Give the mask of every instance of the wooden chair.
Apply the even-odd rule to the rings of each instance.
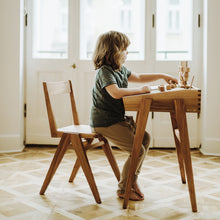
[[[91,127],[87,125],[80,125],[79,122],[76,106],[72,86],[70,79],[69,81],[55,82],[43,82],[43,85],[45,98],[48,116],[51,134],[52,137],[61,137],[61,139],[58,146],[48,171],[41,189],[39,194],[43,195],[45,192],[62,159],[68,147],[73,147],[76,153],[77,158],[70,177],[69,182],[73,181],[80,167],[81,166],[86,177],[94,197],[97,203],[101,203],[100,197],[88,159],[86,153],[87,150],[93,148],[101,146],[104,151],[116,177],[118,181],[120,177],[120,172],[117,164],[112,152],[112,150],[106,138],[99,134],[95,133],[91,131]],[[66,94],[70,96],[71,108],[72,108],[73,124],[69,126],[60,128],[57,129],[56,123],[52,109],[50,97],[61,94]],[[95,139],[97,141],[93,143]]]

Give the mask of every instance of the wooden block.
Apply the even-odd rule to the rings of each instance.
[[[184,73],[184,78],[188,78],[189,77],[189,73],[187,72]]]
[[[180,72],[190,72],[190,68],[188,67],[181,67],[181,69],[182,71]]]
[[[169,85],[166,85],[166,90],[171,90],[171,85],[167,84]]]
[[[176,88],[178,86],[175,84],[170,84],[171,89]]]
[[[159,85],[158,87],[159,91],[163,92],[164,90],[165,92],[165,88],[164,85]]]
[[[183,67],[187,67],[188,65],[188,61],[181,61],[181,66]]]
[[[178,70],[179,68],[179,72],[183,72],[184,71],[184,67],[180,66],[179,66]]]

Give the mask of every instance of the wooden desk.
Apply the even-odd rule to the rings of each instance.
[[[176,146],[179,165],[182,183],[186,183],[185,173],[187,177],[188,186],[191,203],[192,211],[197,213],[197,208],[195,191],[192,167],[190,150],[189,139],[186,116],[186,112],[196,113],[200,113],[201,94],[201,90],[194,88],[190,89],[177,88],[161,92],[157,90],[153,90],[151,93],[140,95],[127,96],[123,98],[124,103],[126,111],[137,111],[137,121],[136,131],[131,158],[131,162],[129,170],[128,178],[126,186],[125,195],[123,206],[126,210],[127,207],[137,164],[137,159],[140,152],[141,146],[148,117],[150,111],[155,112],[168,112],[170,113],[174,137],[175,142]]]

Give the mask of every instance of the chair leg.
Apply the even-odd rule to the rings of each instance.
[[[69,179],[69,182],[73,182],[76,176],[76,174],[77,174],[80,167],[81,166],[80,163],[79,159],[77,159],[74,165],[71,175]],[[87,146],[91,144],[94,139],[95,138],[88,138],[86,139],[87,145]],[[85,147],[85,150],[87,150],[89,149]]]
[[[70,138],[68,134],[63,134],[60,141],[54,156],[49,169],[46,176],[40,191],[40,193],[42,196],[45,192],[56,171],[65,153],[70,140]]]
[[[77,159],[76,161],[73,169],[71,175],[69,179],[69,182],[73,182],[74,179],[81,165],[80,166],[80,162],[78,158]]]
[[[186,184],[185,172],[184,168],[183,157],[182,150],[180,146],[180,141],[177,137],[175,133],[175,129],[179,128],[177,127],[177,123],[175,113],[171,112],[170,114],[172,125],[174,138],[177,152],[179,166],[181,177],[182,183]]]
[[[187,123],[185,109],[185,105],[183,100],[175,100],[175,108],[177,120],[178,127],[180,132],[180,136],[181,146],[183,150],[183,156],[187,179],[189,192],[191,203],[192,210],[193,212],[197,212],[196,196],[195,193],[194,182],[192,166],[190,150],[189,138],[188,133]]]
[[[87,157],[86,152],[84,148],[81,140],[80,135],[76,134],[71,134],[71,141],[74,146],[74,148],[76,152],[78,158],[82,167],[84,173],[86,177],[92,192],[95,199],[97,203],[101,203],[100,195],[99,194],[95,181],[90,165]]]
[[[101,142],[101,140],[104,141],[105,144],[104,144],[102,148],[103,148],[103,152],[104,151],[109,162],[116,177],[119,182],[120,178],[120,171],[114,156],[112,152],[112,149],[109,144],[107,140],[103,137],[101,137],[100,140]]]

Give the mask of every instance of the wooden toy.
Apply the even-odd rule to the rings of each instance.
[[[170,84],[171,88],[172,89],[177,87],[177,85],[175,84]]]
[[[182,61],[180,62],[179,71],[179,83],[181,88],[190,88],[189,84],[188,86],[188,81],[190,68],[188,66],[188,61]]]
[[[171,90],[171,85],[169,84],[167,85],[166,86],[166,90]]]
[[[190,90],[192,88],[194,77],[194,76],[193,74],[192,80],[190,86]]]
[[[164,85],[159,85],[158,88],[158,90],[162,92],[166,90],[165,89]]]

